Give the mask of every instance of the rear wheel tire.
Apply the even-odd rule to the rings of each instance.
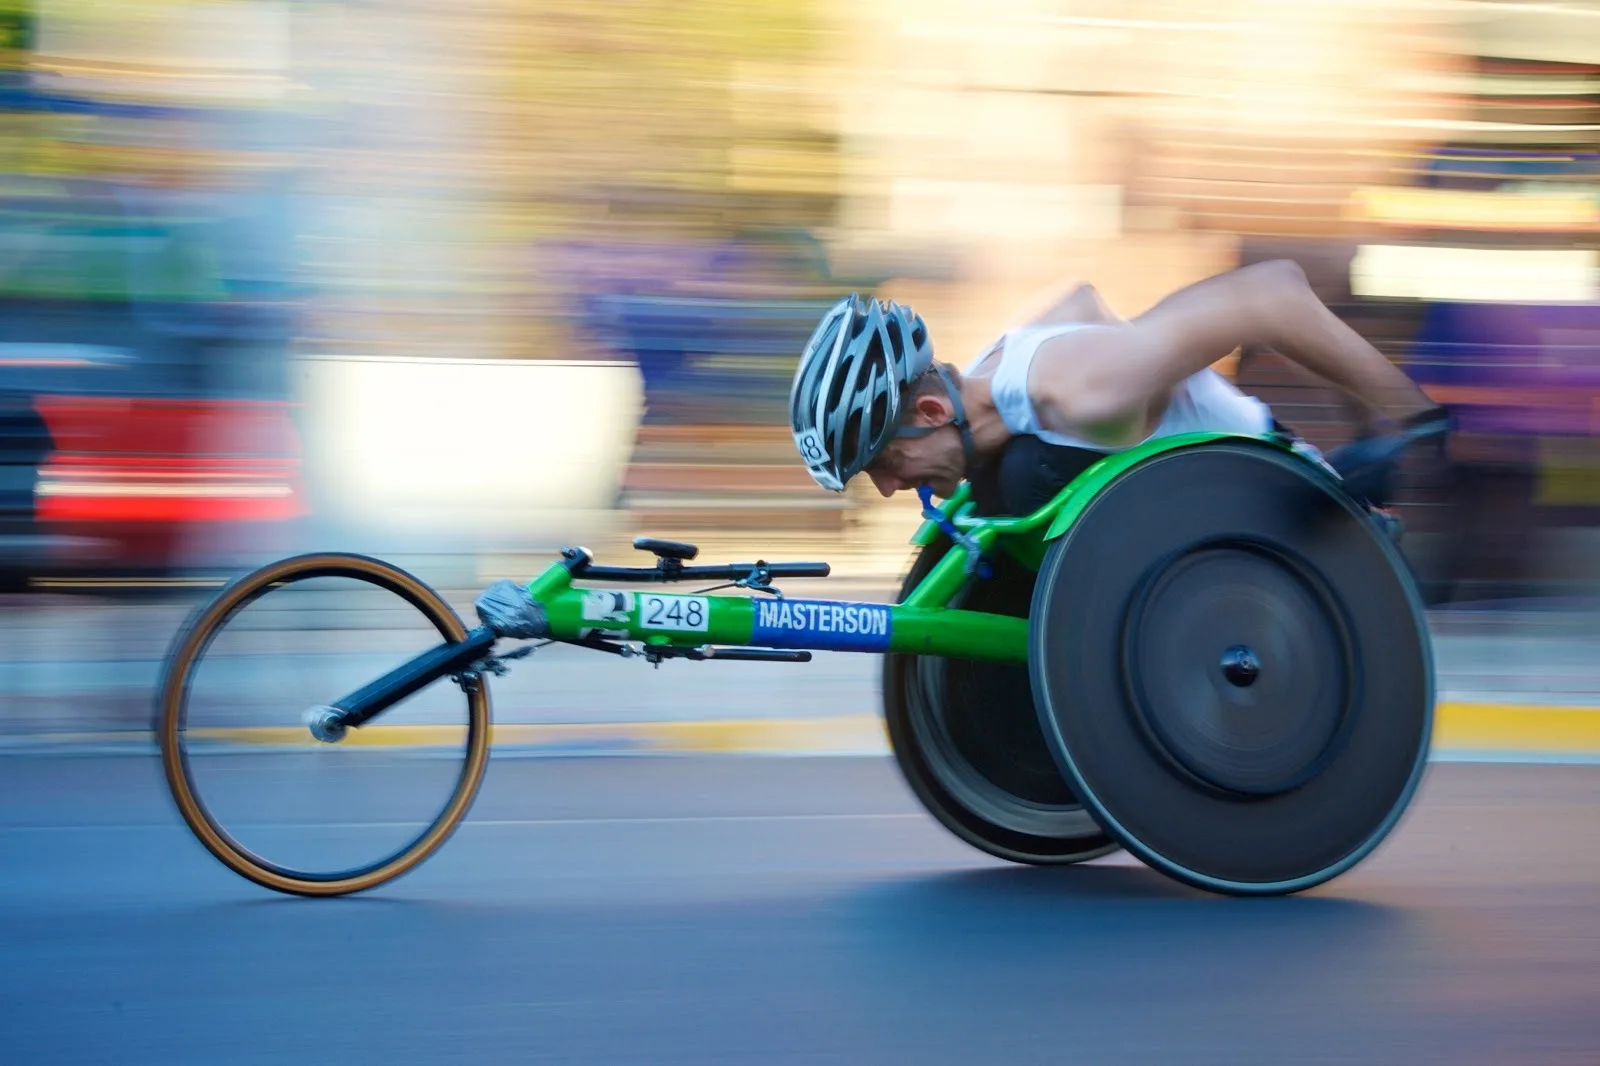
[[[1277,895],[1313,888],[1355,867],[1393,830],[1415,793],[1427,766],[1434,698],[1432,658],[1425,614],[1403,562],[1387,533],[1329,479],[1298,457],[1255,443],[1214,443],[1162,454],[1130,470],[1095,497],[1045,555],[1034,595],[1029,656],[1042,729],[1064,775],[1097,818],[1132,855],[1177,880],[1209,891],[1238,895]]]
[[[1108,854],[1118,847],[1084,808],[1062,776],[1045,741],[1033,700],[1028,667],[942,657],[889,654],[884,659],[883,689],[886,724],[896,762],[910,788],[930,814],[956,836],[982,851],[1015,862],[1039,865],[1068,865]],[[1028,617],[1035,575],[1008,558],[1002,558],[991,581],[972,581],[952,599],[951,607]],[[902,602],[952,546],[943,536],[919,552],[896,599]]]

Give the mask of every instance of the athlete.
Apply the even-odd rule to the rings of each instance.
[[[1268,346],[1343,391],[1373,422],[1413,435],[1445,431],[1449,414],[1321,302],[1293,261],[1270,261],[1230,271],[1178,290],[1130,321],[1116,317],[1091,286],[1082,286],[1033,321],[1005,333],[964,371],[935,360],[927,326],[908,306],[851,295],[827,311],[804,350],[790,391],[791,427],[806,467],[821,486],[836,491],[863,472],[884,496],[926,484],[945,498],[968,478],[980,513],[1018,515],[1034,511],[1097,459],[1151,439],[1192,431],[1285,432],[1264,403],[1242,392],[1211,366],[1243,345]],[[1328,458],[1346,480],[1359,479],[1373,453],[1358,444]],[[1365,486],[1370,497],[1387,486]]]

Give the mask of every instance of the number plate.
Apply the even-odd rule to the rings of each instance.
[[[709,616],[709,603],[707,597],[643,594],[639,596],[640,605],[639,624],[641,628],[674,631],[704,632],[708,630]]]

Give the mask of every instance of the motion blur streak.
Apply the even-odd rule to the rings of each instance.
[[[1599,1041],[1593,766],[1437,766],[1412,817],[1355,876],[1279,906],[1224,906],[1115,860],[1071,871],[1000,869],[926,819],[881,758],[698,757],[692,751],[835,751],[882,748],[878,660],[823,652],[810,664],[628,662],[557,644],[491,683],[500,740],[474,818],[421,871],[349,905],[278,906],[209,860],[178,823],[148,752],[153,691],[168,644],[194,606],[243,570],[297,552],[379,555],[441,590],[464,618],[488,581],[532,578],[567,544],[625,564],[637,534],[697,542],[700,561],[827,559],[835,576],[785,593],[872,603],[894,596],[920,515],[914,499],[819,491],[799,461],[786,413],[796,358],[825,308],[852,291],[903,300],[924,316],[939,358],[963,366],[1008,327],[1087,282],[1123,317],[1208,274],[1292,258],[1331,308],[1459,418],[1450,468],[1407,462],[1395,511],[1431,623],[1452,758],[1591,761],[1600,685],[1600,0],[629,0],[0,0],[0,945],[0,1061],[181,1062],[564,1060],[592,1062],[1385,1062],[1593,1066]],[[460,690],[441,682],[347,749],[306,742],[288,771],[271,744],[214,753],[210,780],[266,848],[379,850],[377,827],[430,817],[452,769],[417,740],[461,743]],[[202,681],[216,742],[307,737],[302,716],[439,641],[437,631],[376,594],[312,587],[263,596]],[[1318,447],[1337,448],[1361,429],[1355,411],[1276,352],[1248,346],[1217,366]],[[581,758],[650,749],[674,758]]]
[[[0,386],[46,424],[0,437],[15,480],[40,486],[9,528],[20,577],[212,572],[328,545],[404,554],[468,584],[579,539],[601,550],[644,532],[769,553],[776,540],[877,575],[897,568],[916,511],[858,489],[830,499],[799,477],[782,415],[796,355],[823,306],[850,290],[910,300],[928,321],[939,354],[960,363],[1027,311],[1088,280],[1125,316],[1197,277],[1268,257],[1297,259],[1331,307],[1463,414],[1458,475],[1448,486],[1413,476],[1399,507],[1428,597],[1442,603],[1593,594],[1599,584],[1600,450],[1592,420],[1547,422],[1549,389],[1581,388],[1600,361],[1600,69],[1594,5],[1239,0],[955,3],[721,0],[615,5],[417,0],[300,5],[268,0],[172,0],[136,5],[0,3],[5,158],[0,163]],[[1334,448],[1355,428],[1338,398],[1270,352],[1247,350],[1218,364],[1316,444]],[[225,507],[156,508],[159,459],[183,462]],[[277,466],[262,488],[229,464],[242,456]],[[1454,325],[1462,303],[1487,309],[1469,332]],[[61,511],[91,490],[106,508]],[[78,489],[87,468],[118,471]]]

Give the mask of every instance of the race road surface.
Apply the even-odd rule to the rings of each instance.
[[[886,759],[496,758],[471,819],[419,872],[363,897],[323,901],[282,898],[244,882],[206,855],[175,816],[152,757],[81,754],[0,758],[0,1062],[11,1064],[631,1063],[1298,1064],[1448,1063],[1452,1066],[1591,1066],[1600,1061],[1600,766],[1436,765],[1402,827],[1370,861],[1336,882],[1294,899],[1230,900],[1192,892],[1122,858],[1069,870],[1034,870],[993,861],[951,838],[919,810]]]

